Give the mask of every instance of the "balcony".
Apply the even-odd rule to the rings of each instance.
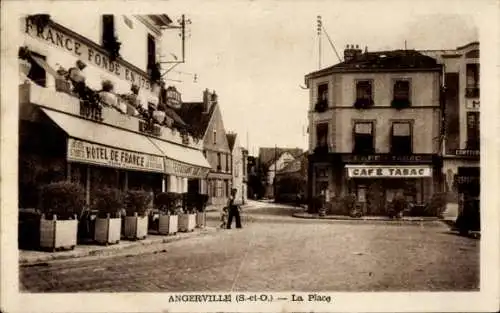
[[[148,123],[142,118],[126,114],[108,106],[98,105],[91,101],[87,100],[82,100],[73,95],[67,88],[66,84],[59,83],[57,90],[28,83],[19,85],[19,101],[21,110],[27,113],[31,112],[30,104],[41,106],[69,114],[83,117],[98,122],[135,132],[144,132],[167,141],[183,145],[188,145],[201,151],[203,142],[191,140],[190,136],[187,136],[189,143],[184,139],[182,133],[172,128],[156,124],[151,128],[144,125]],[[119,97],[118,102],[123,101]]]
[[[328,108],[328,101],[326,100],[319,100],[315,105],[315,109],[314,107],[315,112],[321,113],[326,111]]]
[[[465,93],[465,97],[468,98],[479,98],[480,96],[480,88],[478,87],[466,87]]]
[[[393,99],[391,102],[391,107],[399,110],[410,107],[410,103],[409,99]]]
[[[357,109],[367,109],[373,106],[374,104],[374,103],[373,99],[369,98],[359,98],[355,100],[354,107]]]

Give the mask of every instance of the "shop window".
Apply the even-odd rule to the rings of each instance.
[[[398,109],[408,107],[410,104],[410,82],[407,80],[396,80],[393,87],[393,99],[391,103],[391,106]]]
[[[359,122],[355,123],[353,136],[354,138],[354,146],[353,153],[360,154],[370,154],[374,153],[373,122]]]
[[[221,165],[221,154],[219,151],[217,154],[217,171],[221,171],[222,166]]]
[[[321,123],[316,125],[316,152],[328,152],[328,123]]]
[[[365,108],[367,108],[373,105],[373,95],[372,84],[373,84],[372,80],[358,80],[355,87],[356,89],[356,99],[354,105],[355,107],[360,109]]]
[[[31,67],[29,72],[27,76],[30,79],[39,86],[46,87],[46,73],[45,69],[32,59],[30,59]],[[46,57],[31,51],[30,53],[35,57],[37,57],[45,61]]]
[[[410,122],[394,122],[392,125],[391,148],[391,153],[398,155],[408,155],[412,153],[412,145],[411,126]]]
[[[149,70],[152,70],[156,65],[156,44],[155,39],[152,35],[148,34],[147,37],[147,65]]]
[[[317,100],[315,106],[315,111],[320,112],[324,112],[328,107],[328,84],[326,83],[327,84],[322,84],[318,85],[317,90]]]
[[[479,87],[480,75],[479,68],[479,64],[475,63],[471,63],[466,65],[466,97],[472,98],[476,98],[479,97],[479,92],[480,88]]]
[[[472,150],[479,150],[480,146],[480,137],[479,112],[467,112],[467,149]]]

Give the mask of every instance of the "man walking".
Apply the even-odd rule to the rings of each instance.
[[[236,228],[242,228],[241,223],[239,208],[238,206],[234,204],[235,198],[235,196],[237,191],[238,190],[233,188],[231,191],[230,197],[229,197],[227,206],[229,210],[229,213],[227,225],[227,229],[231,229],[231,226],[232,222],[234,216],[236,220]]]

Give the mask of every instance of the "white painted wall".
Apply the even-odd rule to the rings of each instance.
[[[288,152],[285,152],[280,155],[276,161],[269,166],[268,175],[267,174],[268,184],[270,185],[272,184],[275,176],[275,171],[279,171],[283,169],[288,162],[292,162],[295,158],[294,159],[293,155]]]

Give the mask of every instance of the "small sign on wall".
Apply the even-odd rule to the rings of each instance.
[[[479,110],[480,108],[480,100],[466,99],[466,108],[472,110]]]

